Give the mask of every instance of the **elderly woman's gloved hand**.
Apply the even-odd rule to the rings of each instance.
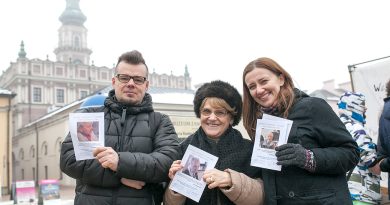
[[[283,145],[282,145],[275,148],[276,152],[276,156],[278,161],[277,163],[278,165],[287,166],[297,166],[311,172],[315,172],[315,164],[314,153],[310,150],[308,150],[303,147],[299,144],[288,143]]]

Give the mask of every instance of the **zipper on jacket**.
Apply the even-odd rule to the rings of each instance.
[[[125,129],[124,125],[125,125],[126,114],[127,110],[126,107],[123,107],[122,110],[121,123],[122,132],[121,135],[118,140],[118,151],[121,152],[123,148],[123,141],[125,133]]]
[[[122,110],[121,122],[121,126],[123,126],[125,121],[126,113],[126,107],[123,107]]]

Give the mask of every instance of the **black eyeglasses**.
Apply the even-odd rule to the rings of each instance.
[[[227,111],[223,109],[215,110],[214,112],[212,110],[205,108],[201,110],[201,113],[203,116],[207,116],[206,117],[211,115],[213,112],[216,117],[222,118],[220,117],[225,117],[228,113]]]
[[[138,85],[142,85],[146,81],[146,77],[140,76],[132,76],[125,74],[117,74],[116,77],[121,83],[128,83],[132,78],[134,82],[134,83]]]

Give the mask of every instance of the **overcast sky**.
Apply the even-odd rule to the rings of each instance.
[[[335,79],[337,84],[350,80],[347,65],[362,62],[390,55],[390,1],[384,0],[293,0],[272,0],[268,1],[258,0],[251,1],[243,0],[144,0],[140,1],[130,0],[80,0],[81,11],[88,17],[84,25],[88,30],[88,47],[93,50],[91,58],[97,66],[112,66],[122,52],[136,49],[142,52],[149,67],[159,73],[182,75],[187,63],[193,84],[218,79],[229,81],[242,92],[242,72],[247,63],[258,57],[270,57],[277,61],[292,75],[297,87],[311,91],[321,88],[324,80]],[[57,19],[65,9],[66,0],[11,0],[2,2],[0,14],[0,71],[8,68],[10,61],[16,60],[21,40],[24,40],[28,59],[37,58],[55,60],[54,50],[58,42],[58,31],[62,23]]]

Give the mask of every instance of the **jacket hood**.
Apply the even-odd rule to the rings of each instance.
[[[310,97],[309,95],[302,91],[296,88],[294,88],[294,92],[295,98]]]

